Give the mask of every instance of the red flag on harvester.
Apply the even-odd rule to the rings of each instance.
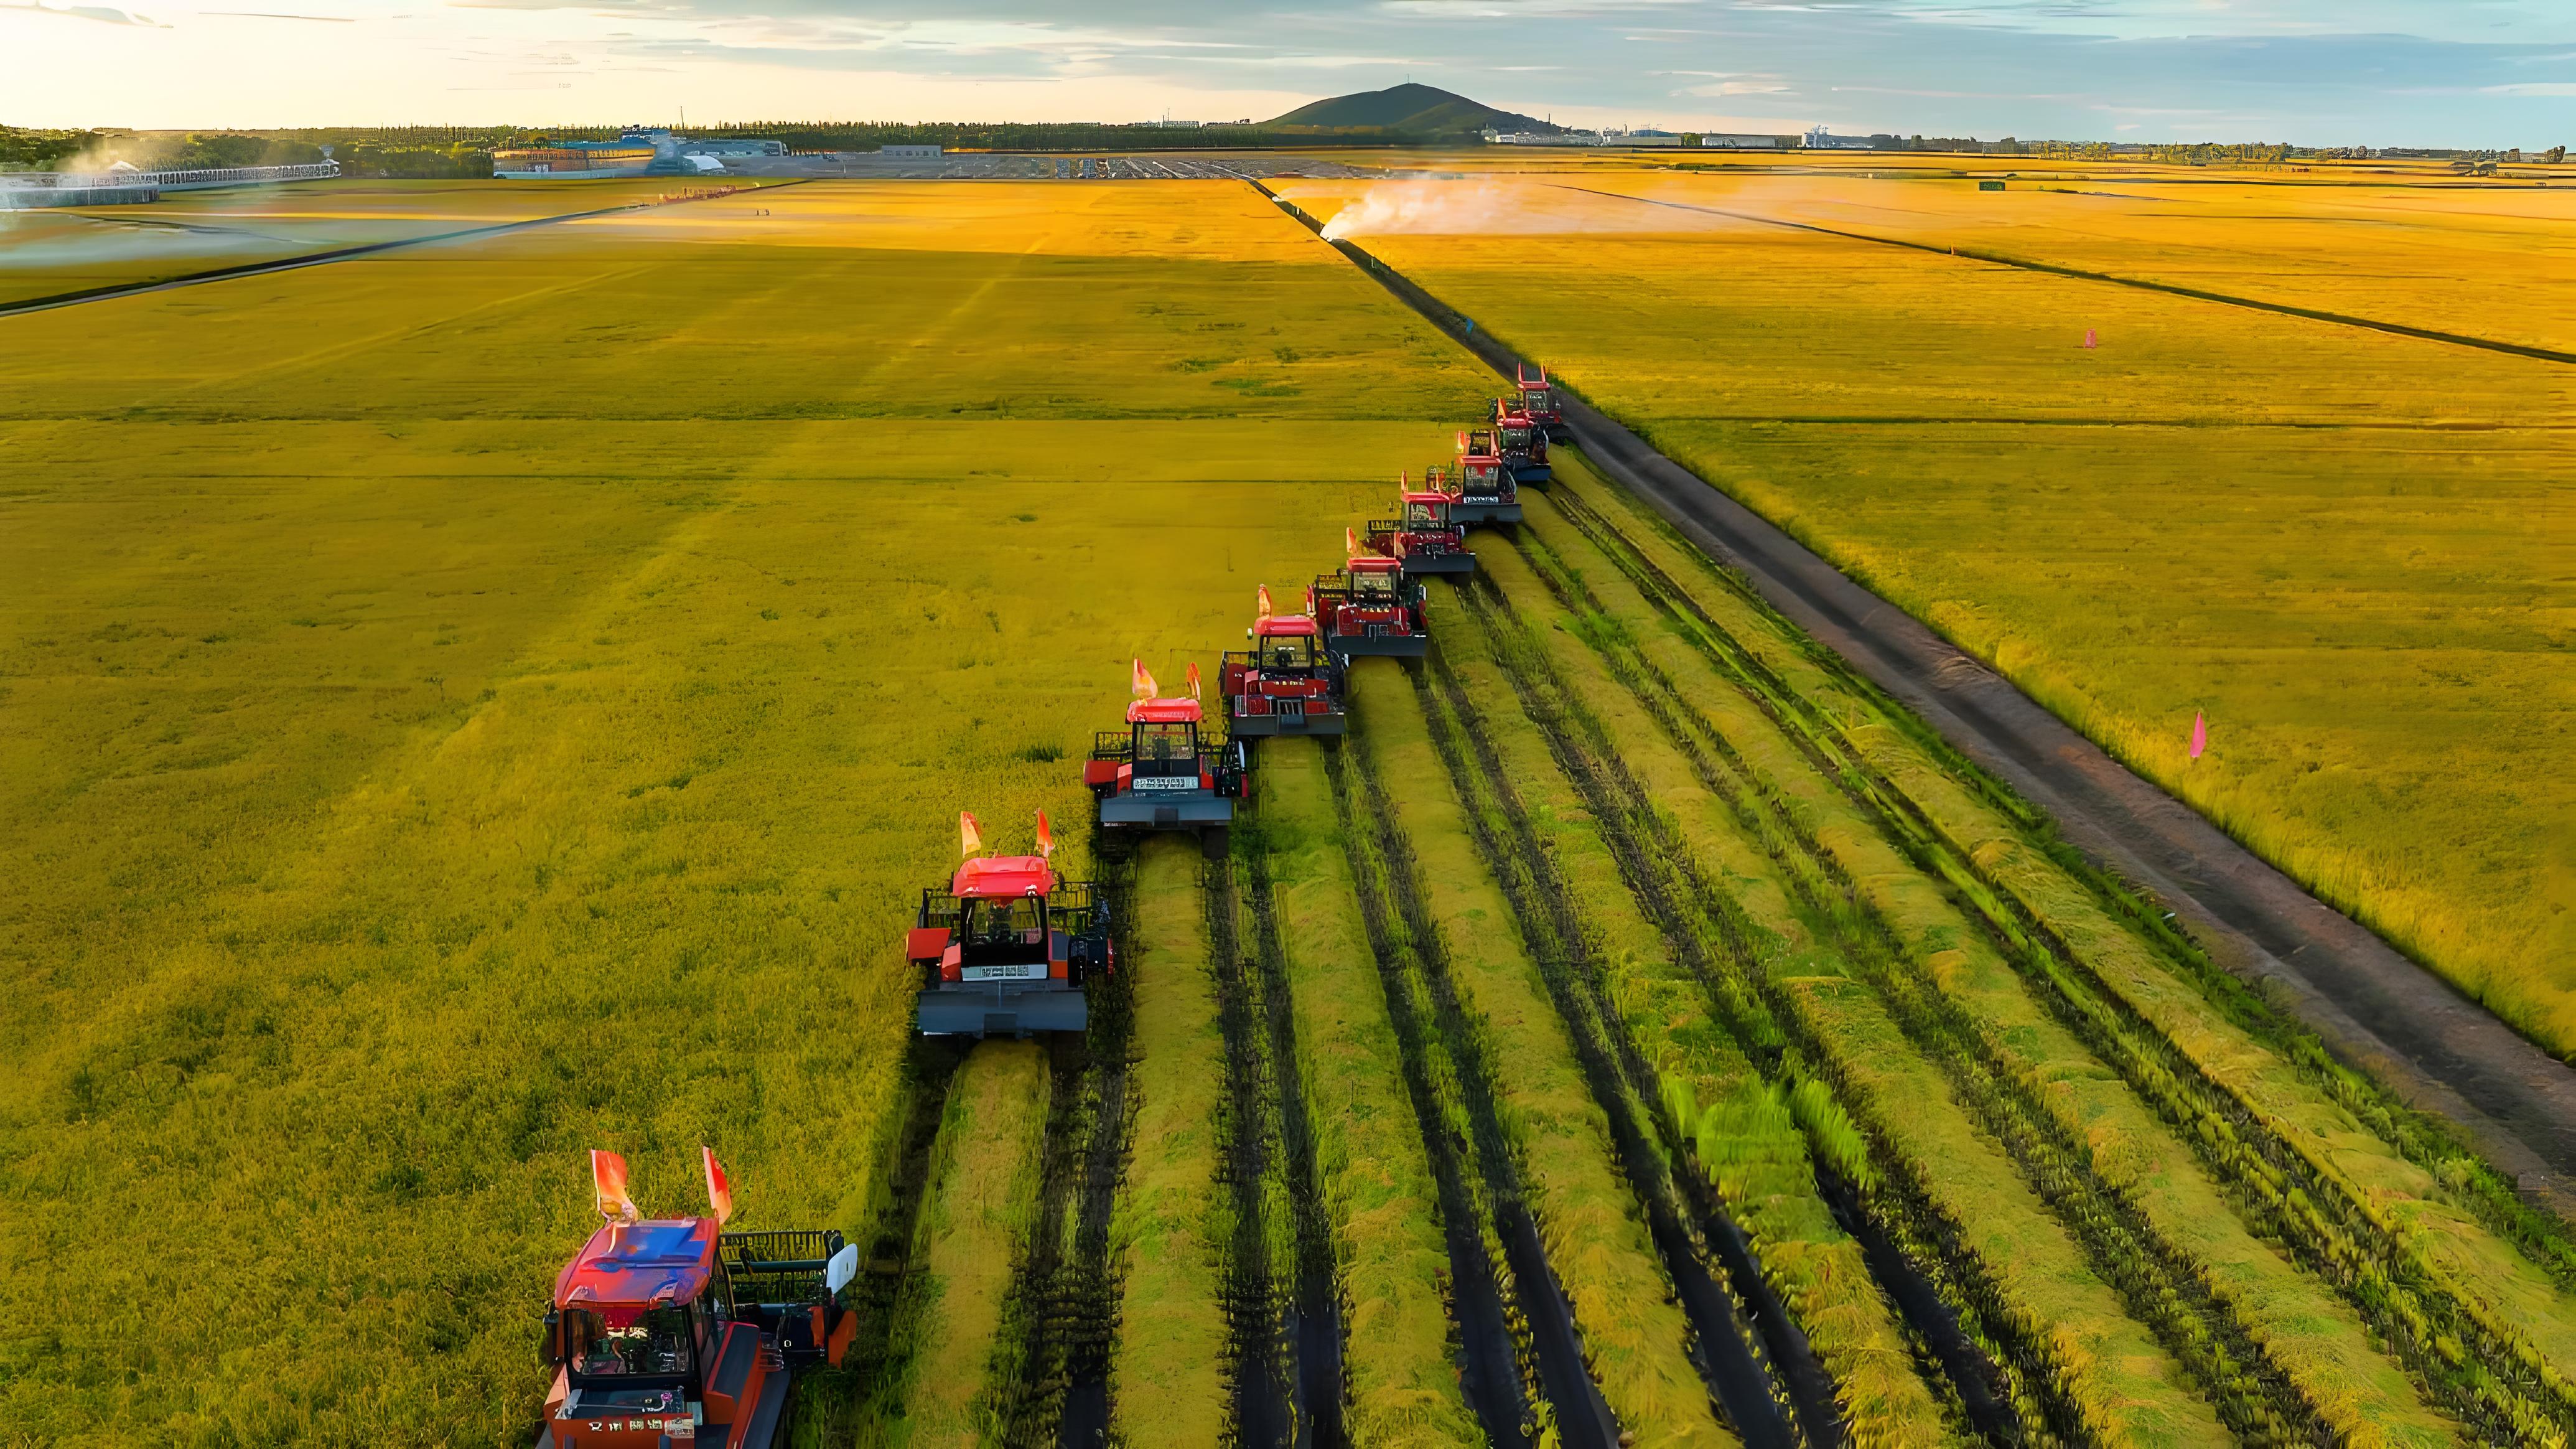
[[[1051,826],[1045,813],[1041,807],[1036,814],[1036,842],[1042,858],[1051,858],[1053,843]]]
[[[2207,733],[2204,716],[2201,711],[2196,711],[2189,746],[2189,759],[2196,760],[2204,753],[2207,743]]]
[[[605,1217],[630,1223],[640,1221],[640,1214],[628,1194],[628,1167],[621,1154],[594,1149],[590,1152],[598,1211]]]
[[[1132,661],[1131,691],[1137,699],[1151,699],[1157,695],[1157,685],[1152,675],[1145,668],[1140,659]]]
[[[1191,698],[1195,700],[1201,698],[1201,678],[1199,669],[1195,661],[1186,665],[1186,676]]]
[[[983,848],[981,840],[979,823],[970,812],[960,811],[961,855],[970,858]]]
[[[1459,430],[1456,435],[1456,451],[1463,454],[1468,450],[1468,436],[1466,430]]]
[[[729,1179],[710,1148],[702,1145],[702,1155],[711,1212],[721,1227],[729,1218],[734,1208]]]
[[[1273,616],[1274,610],[1271,598],[1265,584],[1257,587],[1257,619],[1267,619]]]
[[[1353,529],[1346,525],[1346,554],[1353,556],[1358,555],[1359,549]]]

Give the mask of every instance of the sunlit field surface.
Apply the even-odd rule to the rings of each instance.
[[[431,235],[637,203],[712,186],[672,178],[630,181],[536,182],[502,180],[409,182],[351,180],[170,194],[154,205],[0,212],[0,303],[174,276],[362,244]]]
[[[500,1444],[531,1432],[544,1381],[530,1344],[554,1272],[588,1230],[583,1148],[622,1146],[648,1212],[699,1211],[698,1142],[725,1155],[749,1226],[865,1227],[874,1211],[914,984],[893,954],[920,888],[946,879],[961,807],[1015,851],[1044,805],[1083,875],[1079,760],[1123,705],[1131,655],[1175,678],[1240,634],[1258,582],[1293,594],[1383,491],[1390,460],[1444,447],[1473,375],[1423,324],[1243,187],[950,188],[825,184],[9,320],[0,419],[12,441],[0,526],[0,943],[12,1018],[0,1074],[5,1159],[0,1395],[13,1435]]]
[[[1631,173],[1580,182],[1704,210],[1680,210],[1508,179],[1383,189],[1355,238],[1687,462],[2002,670],[2097,740],[2560,1053],[2576,1052],[2576,764],[2575,583],[2576,507],[2563,464],[2576,413],[2570,366],[1948,256],[1950,247],[2561,349],[2576,342],[2576,196],[2549,189],[2250,182],[1982,193],[1969,181]],[[1726,211],[1915,241],[1934,251],[1885,246],[1711,214]],[[1306,183],[1292,194],[1325,216],[1368,189]],[[2195,711],[2210,722],[2209,754],[2185,758]]]

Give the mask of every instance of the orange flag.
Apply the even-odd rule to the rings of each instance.
[[[1053,843],[1051,825],[1042,807],[1036,814],[1036,842],[1042,858],[1051,858]]]
[[[1131,690],[1137,699],[1151,699],[1157,695],[1157,683],[1138,658],[1132,662]]]
[[[961,853],[962,857],[971,857],[983,848],[979,824],[970,812],[960,811]]]
[[[620,1154],[593,1149],[590,1154],[594,1180],[597,1207],[604,1217],[631,1223],[640,1221],[640,1214],[628,1194],[628,1166]]]
[[[1359,548],[1355,534],[1352,528],[1346,525],[1345,535],[1346,543],[1346,554],[1353,556],[1359,555]]]
[[[1265,620],[1273,616],[1274,611],[1272,601],[1265,584],[1257,587],[1257,618]]]
[[[1195,700],[1201,698],[1201,680],[1199,668],[1194,661],[1186,665],[1186,676],[1191,698]]]
[[[1460,430],[1456,435],[1456,450],[1461,453],[1465,453],[1469,448],[1468,435],[1465,430]]]
[[[730,1218],[733,1208],[729,1178],[710,1148],[702,1145],[702,1156],[712,1214],[721,1226]]]

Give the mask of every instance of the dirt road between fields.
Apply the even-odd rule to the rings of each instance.
[[[1590,462],[1638,495],[1713,558],[1742,572],[1775,608],[1940,732],[1951,745],[2055,818],[2064,837],[2099,865],[2155,895],[2213,958],[2298,1017],[2345,1060],[2374,1073],[2412,1104],[2453,1122],[2532,1198],[2576,1219],[2576,1070],[2550,1056],[2428,970],[2323,902],[2155,785],[2128,770],[1991,669],[1837,569],[1760,516],[1560,386],[1566,421]],[[1339,241],[1335,247],[1506,379],[1522,359],[1364,249]],[[1313,218],[1282,201],[1291,215],[1321,233]]]

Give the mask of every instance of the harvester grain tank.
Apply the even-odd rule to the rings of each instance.
[[[1401,517],[1370,521],[1366,541],[1371,551],[1398,560],[1407,575],[1472,573],[1476,557],[1466,549],[1463,530],[1451,516],[1452,500],[1448,493],[1433,491],[1405,491],[1400,494]]]
[[[1108,975],[1114,964],[1109,905],[1091,883],[1062,881],[1051,869],[1052,833],[1043,811],[1038,814],[1037,856],[981,857],[981,829],[971,814],[960,814],[960,835],[965,858],[946,889],[926,888],[907,942],[907,959],[923,974],[916,1011],[917,1030],[924,1035],[1023,1036],[1038,1032],[1083,1032],[1088,1025],[1086,987],[1093,978]]]
[[[1246,630],[1252,649],[1224,654],[1219,674],[1229,734],[1238,740],[1274,735],[1337,735],[1345,732],[1347,719],[1341,661],[1323,645],[1317,620],[1309,614],[1275,614],[1265,585],[1258,593],[1256,621]]]
[[[1328,652],[1340,658],[1365,655],[1422,657],[1428,645],[1426,585],[1406,576],[1395,558],[1358,554],[1355,547],[1342,572],[1319,576],[1309,588],[1308,611],[1317,624],[1319,638]]]
[[[537,1449],[669,1449],[674,1444],[763,1449],[785,1442],[791,1377],[805,1366],[841,1363],[858,1325],[839,1297],[858,1267],[858,1253],[834,1231],[725,1232],[732,1209],[730,1185],[711,1152],[704,1152],[711,1216],[643,1220],[626,1193],[626,1165],[618,1154],[593,1152],[594,1185],[605,1222],[560,1272],[544,1323],[543,1356],[557,1371]]]
[[[1190,666],[1190,697],[1159,697],[1152,675],[1139,662],[1133,666],[1134,698],[1127,709],[1125,730],[1099,732],[1084,775],[1098,802],[1100,826],[1113,836],[1133,836],[1154,831],[1186,831],[1197,835],[1210,857],[1222,855],[1237,799],[1243,794],[1246,757],[1241,741],[1209,738],[1204,726],[1196,665]]]
[[[1572,442],[1572,434],[1563,417],[1561,405],[1543,367],[1534,370],[1527,365],[1515,363],[1516,383],[1520,398],[1520,412],[1545,431],[1546,438],[1559,443]]]
[[[1552,468],[1548,455],[1548,438],[1546,429],[1509,399],[1492,399],[1491,423],[1496,451],[1518,483],[1543,483],[1552,480]]]
[[[1491,430],[1477,429],[1460,434],[1460,455],[1446,490],[1453,497],[1449,516],[1458,524],[1518,522],[1524,517],[1517,495],[1518,481],[1496,450]]]

